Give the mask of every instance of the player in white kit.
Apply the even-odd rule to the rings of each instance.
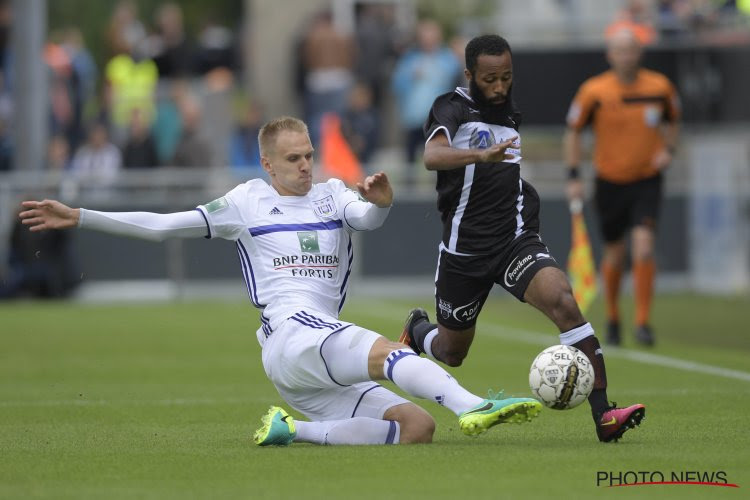
[[[312,184],[313,152],[306,125],[298,119],[283,116],[264,125],[259,134],[262,165],[270,177],[271,185],[257,178],[240,185],[222,197],[190,211],[167,214],[139,212],[103,212],[71,208],[53,200],[22,202],[25,210],[19,215],[32,231],[78,227],[159,241],[169,237],[196,237],[221,238],[235,241],[249,298],[261,312],[257,338],[262,347],[262,366],[283,399],[311,421],[295,420],[281,408],[272,406],[253,438],[258,445],[285,445],[295,441],[323,444],[382,444],[431,442],[435,420],[420,407],[373,382],[388,379],[410,395],[431,400],[452,410],[459,418],[459,426],[465,434],[476,435],[499,423],[528,421],[539,413],[542,405],[530,398],[483,399],[470,393],[433,361],[418,356],[406,345],[391,341],[372,331],[337,319],[345,299],[353,261],[351,232],[378,228],[386,219],[394,196],[386,175],[382,172],[366,178],[354,192],[337,179]]]

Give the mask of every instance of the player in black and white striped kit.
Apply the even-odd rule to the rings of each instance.
[[[521,177],[521,140],[519,132],[521,117],[513,102],[511,93],[513,77],[511,49],[506,40],[496,35],[485,35],[472,39],[466,46],[466,76],[470,84],[468,89],[460,87],[436,99],[425,124],[426,141],[424,159],[426,169],[437,171],[438,208],[441,213],[443,226],[436,277],[436,324],[430,323],[426,311],[418,308],[410,312],[400,339],[411,347],[451,366],[459,366],[467,354],[474,337],[476,320],[493,285],[498,284],[519,299],[532,305],[549,317],[560,330],[560,343],[577,347],[589,357],[595,369],[595,385],[589,400],[600,441],[617,440],[628,428],[639,424],[646,412],[642,404],[619,409],[608,403],[605,366],[599,342],[592,327],[581,314],[566,276],[560,269],[539,235],[539,198],[534,188]]]

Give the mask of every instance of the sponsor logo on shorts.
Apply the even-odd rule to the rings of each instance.
[[[476,318],[480,309],[480,300],[476,299],[470,303],[456,308],[453,311],[453,316],[456,320],[464,322],[469,322]]]
[[[453,308],[452,303],[448,302],[441,298],[439,300],[438,307],[441,313],[441,315],[444,319],[448,319],[451,315]]]
[[[518,281],[530,266],[533,265],[535,261],[532,255],[527,255],[522,258],[517,257],[512,260],[504,274],[504,284],[510,288],[514,287],[518,282]]]

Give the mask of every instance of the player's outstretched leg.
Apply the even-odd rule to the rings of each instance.
[[[501,393],[489,399],[485,400],[477,406],[466,411],[459,415],[459,427],[464,434],[472,436],[479,435],[495,425],[503,423],[523,423],[537,417],[543,406],[537,400],[530,398],[511,398],[499,399]]]
[[[271,406],[265,415],[261,418],[261,427],[256,430],[253,437],[254,442],[260,446],[267,446],[271,445],[286,446],[290,444],[296,436],[295,420],[283,409],[276,406]]]
[[[542,405],[533,398],[513,398],[499,399],[499,395],[488,399],[482,399],[466,390],[446,371],[430,359],[417,356],[413,350],[404,348],[391,351],[387,356],[383,368],[385,376],[403,390],[413,396],[434,401],[454,412],[459,418],[459,427],[465,435],[477,435],[500,423],[523,423],[529,421],[540,412]],[[391,342],[382,347],[393,346]]]
[[[594,369],[595,378],[593,389],[588,399],[599,440],[606,442],[618,439],[629,429],[639,424],[645,414],[644,405],[636,405],[619,409],[614,406],[610,406],[607,394],[607,378],[603,352],[592,326],[585,321],[579,309],[566,276],[557,268],[548,267],[541,270],[534,276],[524,296],[525,300],[546,314],[560,330],[559,338],[562,345],[570,345],[580,350],[588,357]]]
[[[261,419],[262,426],[254,432],[253,441],[260,446],[286,446],[293,442],[304,442],[322,445],[369,445],[398,444],[400,440],[400,426],[398,422],[390,420],[384,420],[365,417],[355,417],[347,419],[315,422],[303,421],[297,421],[283,409],[273,405]]]
[[[398,341],[407,345],[417,354],[421,354],[425,351],[424,346],[424,342],[426,334],[437,326],[429,323],[428,313],[422,308],[414,308],[409,313],[406,319],[403,330]]]

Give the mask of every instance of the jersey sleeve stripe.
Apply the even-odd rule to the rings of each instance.
[[[244,257],[238,243],[237,246],[237,251],[240,261],[244,281],[246,285],[248,295],[254,306],[255,304],[250,286],[246,267]]]
[[[449,142],[449,145],[452,145],[452,140],[450,136],[450,134],[447,127],[443,126],[439,126],[434,130],[432,132],[428,138],[426,139],[425,144],[429,142],[435,135],[438,131],[443,130]]]
[[[237,242],[238,247],[241,251],[241,257],[245,256],[242,261],[243,267],[246,271],[246,275],[249,275],[250,279],[249,281],[246,279],[251,292],[250,298],[253,303],[256,307],[262,307],[259,301],[257,294],[257,287],[251,262],[247,251],[242,242],[239,239]]]
[[[271,233],[280,232],[306,231],[313,230],[335,230],[343,227],[343,222],[339,219],[323,222],[296,224],[277,224],[247,228],[252,236],[259,236]]]
[[[207,239],[211,239],[212,238],[212,234],[210,225],[207,217],[203,210],[199,208],[198,208],[193,209],[197,211],[200,213],[204,220],[206,224],[208,234],[204,237]]]
[[[349,257],[347,270],[345,275],[339,292],[341,296],[340,302],[338,308],[339,313],[344,305],[346,298],[347,286],[349,277],[351,273],[353,260],[353,250],[351,237],[349,237],[347,249],[348,255]]]

